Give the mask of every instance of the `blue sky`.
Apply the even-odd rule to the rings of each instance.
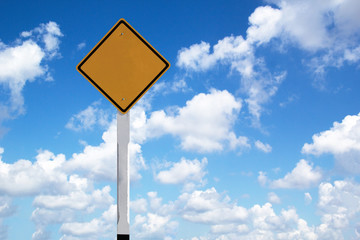
[[[124,18],[171,63],[171,67],[153,87],[131,110],[130,169],[131,173],[130,208],[131,239],[227,240],[240,239],[360,239],[360,99],[359,90],[360,36],[360,2],[356,0],[330,0],[206,1],[9,1],[0,2],[0,206],[0,239],[67,240],[96,239],[116,239],[116,109],[85,79],[76,70],[76,65],[120,18]]]

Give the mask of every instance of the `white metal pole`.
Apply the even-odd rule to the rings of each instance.
[[[124,114],[118,111],[117,116],[117,240],[123,239],[129,240],[130,231],[129,228],[129,156],[128,147],[130,139],[130,111]]]

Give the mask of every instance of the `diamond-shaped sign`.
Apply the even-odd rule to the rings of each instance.
[[[159,53],[133,28],[124,19],[120,19],[101,40],[85,57],[78,65],[77,70],[111,102],[121,112],[125,114],[146,92],[164,73],[170,66],[169,62]]]

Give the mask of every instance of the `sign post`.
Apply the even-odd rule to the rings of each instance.
[[[129,239],[130,234],[129,227],[129,152],[128,147],[130,139],[130,117],[129,111],[134,105],[170,67],[170,63],[154,48],[132,27],[124,19],[120,19],[83,59],[77,66],[77,70],[97,89],[118,109],[117,118],[117,220],[117,239]]]
[[[129,239],[129,233],[130,235],[129,226],[129,154],[128,147],[130,140],[130,112],[123,114],[118,111],[117,116],[117,231],[118,239]]]

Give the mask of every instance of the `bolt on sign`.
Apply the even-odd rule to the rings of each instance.
[[[170,63],[154,48],[127,22],[123,19],[120,19],[78,65],[77,70],[113,104],[121,113],[126,114],[130,109],[152,86],[170,67]]]

